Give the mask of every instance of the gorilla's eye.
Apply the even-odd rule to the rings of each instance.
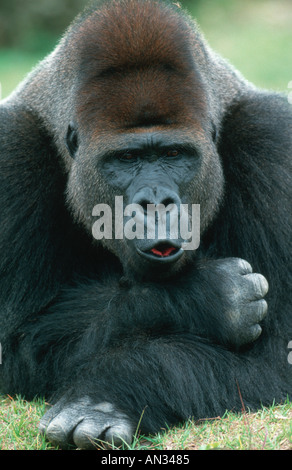
[[[169,151],[168,150],[167,155],[169,157],[177,157],[179,154],[178,150],[174,149]]]
[[[127,152],[125,153],[121,155],[120,155],[119,159],[122,161],[132,162],[136,160],[136,155],[133,154],[129,152]]]

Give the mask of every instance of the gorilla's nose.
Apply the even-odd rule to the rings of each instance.
[[[176,192],[170,189],[162,187],[144,187],[136,193],[133,199],[133,203],[137,204],[141,206],[146,213],[148,205],[156,205],[154,206],[163,205],[167,207],[172,205],[177,206],[178,210],[179,210],[181,202],[180,198]]]
[[[144,214],[144,227],[147,233],[144,240],[136,240],[136,247],[138,254],[148,260],[149,262],[161,265],[173,263],[179,259],[183,255],[182,242],[178,232],[181,200],[179,196],[174,190],[163,187],[153,187],[145,186],[136,193],[133,199],[133,203],[138,205],[142,209],[141,213]]]

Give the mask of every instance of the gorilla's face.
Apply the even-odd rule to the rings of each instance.
[[[122,43],[113,44],[111,30],[107,23],[102,26],[103,42],[88,48],[94,38],[87,38],[86,47],[80,47],[80,71],[75,104],[74,116],[68,127],[67,146],[72,159],[68,188],[69,204],[90,234],[94,225],[94,235],[108,249],[117,255],[125,268],[134,272],[174,273],[195,250],[186,250],[186,232],[190,229],[191,220],[185,221],[194,204],[200,205],[201,219],[200,227],[202,232],[214,216],[222,194],[223,182],[222,170],[214,141],[214,124],[204,81],[198,69],[198,62],[203,55],[197,50],[199,59],[194,57],[192,44],[185,40],[185,36],[182,31],[189,26],[184,21],[178,29],[177,23],[171,25],[162,14],[161,24],[165,24],[168,40],[160,28],[156,38],[152,38],[148,49],[146,39],[129,54],[127,29],[120,35]],[[148,213],[149,206],[169,208],[167,212]],[[180,50],[170,48],[169,44],[180,44]],[[107,223],[102,237],[101,230],[102,222]],[[180,229],[184,219],[185,231]],[[141,41],[141,37],[137,36],[136,41]],[[119,57],[114,51],[120,50]],[[158,7],[158,15],[163,13]]]
[[[193,136],[188,130],[176,129],[148,128],[133,132],[127,132],[101,139],[88,141],[78,131],[77,126],[71,123],[68,129],[67,141],[68,148],[73,158],[68,187],[68,197],[71,207],[87,230],[108,249],[118,256],[125,270],[150,276],[169,275],[176,272],[193,254],[198,245],[199,230],[203,232],[216,213],[223,189],[223,179],[221,167],[211,135]],[[200,213],[197,206],[192,205],[200,205]]]

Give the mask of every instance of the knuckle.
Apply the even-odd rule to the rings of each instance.
[[[265,315],[266,314],[268,309],[268,305],[266,301],[266,300],[263,299],[258,302],[259,304],[259,310],[261,311],[262,315]]]
[[[259,297],[262,297],[266,295],[268,291],[269,287],[268,283],[265,277],[264,276],[260,274],[256,274],[254,278],[254,282],[256,293]]]
[[[225,267],[235,269],[239,271],[239,272],[243,274],[246,273],[251,273],[252,271],[252,266],[245,260],[241,258],[232,257],[224,259],[224,263]]]
[[[266,295],[269,289],[268,281],[266,279],[263,275],[256,273],[245,274],[245,280],[249,281],[249,282],[252,287],[254,291],[255,297],[260,299]]]
[[[238,266],[241,273],[244,274],[252,273],[252,266],[246,260],[242,259],[238,259]]]
[[[263,299],[259,300],[254,303],[254,317],[256,321],[260,321],[264,319],[266,315],[268,310],[268,306],[267,302]]]
[[[258,275],[257,277],[260,287],[263,296],[266,295],[269,289],[269,285],[267,280],[263,275],[259,274]]]
[[[67,440],[67,435],[65,431],[62,426],[62,423],[58,420],[53,420],[48,426],[46,430],[46,435],[49,440],[53,442],[65,443]]]
[[[258,324],[255,325],[254,324],[251,330],[252,335],[253,339],[254,342],[261,334],[262,332],[262,329],[260,325]]]

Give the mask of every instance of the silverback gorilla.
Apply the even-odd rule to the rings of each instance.
[[[26,397],[46,396],[52,405],[41,420],[40,431],[63,448],[71,444],[86,449],[99,439],[116,443],[131,440],[141,417],[141,432],[150,433],[185,420],[221,415],[226,409],[241,410],[241,396],[246,407],[253,409],[292,397],[292,366],[288,361],[288,343],[292,340],[291,285],[292,111],[286,97],[257,89],[208,47],[193,21],[175,3],[156,0],[110,0],[94,3],[75,20],[53,53],[46,58],[0,106],[0,206],[1,210],[0,255],[1,336],[2,354],[0,386],[2,393],[19,393]],[[123,196],[123,208],[133,203],[142,207],[163,205],[179,211],[183,205],[200,205],[200,244],[196,250],[184,250],[182,235],[149,238],[116,236],[93,237],[92,226],[97,219],[92,210],[99,203],[114,210],[116,196]]]

